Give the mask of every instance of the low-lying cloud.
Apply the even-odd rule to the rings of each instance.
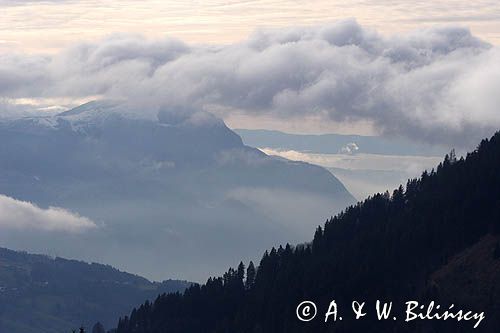
[[[271,117],[284,120],[319,116],[326,122],[345,122],[370,121],[382,134],[401,135],[417,140],[467,146],[500,128],[500,93],[500,50],[474,37],[467,28],[459,27],[442,27],[387,37],[360,26],[354,19],[323,26],[258,31],[243,42],[221,46],[189,45],[174,39],[149,40],[140,36],[114,35],[100,41],[78,44],[56,55],[42,56],[7,54],[0,57],[0,96],[9,101],[17,101],[25,99],[70,98],[80,99],[86,96],[133,100],[142,110],[156,110],[161,106],[186,110],[205,109],[225,117],[235,114]]]
[[[292,150],[279,150],[268,148],[260,148],[260,150],[269,155],[277,156],[296,161],[302,161],[322,166],[326,168],[339,168],[353,170],[367,170],[390,171],[395,170],[404,171],[413,177],[419,176],[422,171],[432,169],[442,161],[442,157],[424,156],[369,154],[363,153],[355,154],[345,153],[333,154],[311,153]]]
[[[0,195],[0,230],[24,230],[55,231],[72,233],[76,233],[91,229],[96,228],[96,224],[91,220],[85,217],[80,216],[65,209],[57,207],[51,207],[43,209],[29,202],[17,200],[4,195]]]

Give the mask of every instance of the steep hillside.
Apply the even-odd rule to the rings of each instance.
[[[474,304],[480,308],[489,309],[490,317],[488,321],[488,325],[491,330],[500,328],[500,300],[500,235],[494,235],[488,234],[482,238],[475,244],[454,256],[449,262],[431,274],[429,289],[435,292],[436,296],[443,300],[450,299],[454,299],[456,303],[462,306],[469,304]]]
[[[203,332],[465,332],[471,332],[477,323],[479,332],[498,332],[497,269],[500,251],[491,238],[497,240],[500,228],[500,132],[490,139],[482,141],[477,150],[458,160],[451,154],[434,170],[422,174],[421,178],[409,180],[406,186],[396,189],[393,193],[377,194],[327,221],[324,228],[318,226],[312,243],[294,247],[287,245],[264,253],[255,277],[253,268],[248,270],[245,277],[243,265],[219,278],[209,279],[205,285],[189,288],[184,295],[164,295],[151,304],[142,305],[118,323],[118,333]],[[414,320],[406,323],[406,301],[418,301],[426,310],[429,303],[437,300],[445,310],[455,303],[455,310],[472,311],[478,316],[475,320],[463,321]],[[297,319],[296,306],[304,300],[314,301],[318,309],[318,315],[314,320],[303,322]],[[389,320],[377,320],[374,308],[376,300],[395,302]],[[367,301],[366,316],[356,321],[350,307],[352,300]],[[337,303],[343,320],[325,322],[324,317],[333,298]],[[479,322],[481,312],[487,317]]]

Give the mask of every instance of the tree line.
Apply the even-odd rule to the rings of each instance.
[[[352,299],[371,301],[381,298],[393,300],[397,304],[409,299],[431,300],[440,298],[440,290],[431,283],[431,274],[448,263],[453,256],[475,243],[488,234],[498,235],[500,227],[500,134],[496,133],[490,140],[484,139],[477,149],[458,159],[452,150],[434,170],[422,172],[421,177],[412,179],[392,192],[378,193],[336,215],[317,228],[312,242],[293,246],[289,244],[266,250],[257,268],[251,261],[246,268],[242,262],[236,269],[231,268],[222,276],[209,278],[205,284],[192,286],[183,293],[162,294],[152,302],[146,302],[118,321],[116,333],[166,333],[215,332],[219,333],[249,332],[391,332],[468,332],[472,328],[449,323],[435,324],[431,327],[417,324],[404,326],[399,322],[376,322],[370,313],[364,321],[357,321],[347,318],[341,322],[325,324],[320,318],[304,324],[296,318],[296,306],[303,300],[315,300],[319,308],[326,309],[332,298],[336,299],[340,308],[349,306]],[[494,332],[500,325],[499,319],[490,318],[484,330]],[[467,304],[473,307],[482,306],[487,310],[498,309],[498,302]],[[498,259],[499,249],[490,254]]]

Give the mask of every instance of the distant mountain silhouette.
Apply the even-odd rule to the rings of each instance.
[[[437,145],[424,144],[410,140],[406,138],[388,138],[377,136],[349,135],[335,134],[293,134],[270,130],[235,129],[234,131],[241,136],[245,144],[255,147],[264,148],[271,148],[283,150],[294,150],[312,153],[323,153],[327,154],[346,153],[345,149],[351,144],[355,144],[357,149],[356,153],[363,153],[389,155],[411,155],[434,156],[442,156],[447,152],[447,148]]]
[[[477,150],[458,160],[450,153],[435,170],[424,172],[419,179],[412,179],[392,193],[377,194],[328,220],[323,227],[318,227],[312,242],[304,245],[279,247],[265,252],[255,276],[251,268],[245,277],[243,263],[236,269],[231,269],[221,277],[209,279],[206,284],[189,288],[184,294],[169,294],[158,297],[155,302],[143,304],[118,323],[117,333],[212,332],[470,332],[497,332],[500,327],[499,305],[500,253],[500,132],[489,140],[483,140]],[[411,300],[426,302],[435,301],[447,308],[453,303],[456,308],[486,313],[486,318],[475,331],[473,322],[437,321],[404,322],[404,302]],[[314,300],[319,310],[319,316],[310,322],[300,322],[296,316],[296,307],[303,300]],[[374,305],[377,299],[394,302],[394,314],[399,320],[378,321],[375,316]],[[336,300],[345,320],[325,323],[324,315],[332,298]],[[368,314],[364,320],[354,320],[350,306],[352,300],[367,301]]]
[[[139,276],[119,271],[110,266],[94,263],[90,264],[83,262],[13,251],[0,247],[0,333],[55,333],[66,332],[81,326],[90,327],[99,320],[108,327],[115,325],[116,317],[127,313],[131,306],[147,299],[154,299],[158,293],[182,291],[191,284],[185,281],[168,280],[161,283],[153,282]]]
[[[306,214],[315,219],[329,217],[332,211],[338,211],[356,201],[340,182],[326,170],[317,166],[268,156],[256,149],[243,145],[241,138],[227,127],[223,121],[206,112],[162,109],[154,112],[112,101],[89,102],[59,115],[0,121],[0,184],[0,193],[44,207],[55,206],[71,210],[94,220],[100,227],[77,237],[68,238],[48,233],[10,232],[0,234],[0,243],[7,247],[45,253],[56,253],[80,259],[106,262],[129,271],[138,272],[149,277],[181,276],[194,280],[226,270],[228,263],[244,258],[256,258],[258,249],[286,240],[301,241],[310,237],[311,224],[303,221]]]

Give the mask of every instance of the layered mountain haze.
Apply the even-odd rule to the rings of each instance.
[[[235,130],[242,138],[245,144],[258,148],[267,154],[282,157],[296,161],[302,161],[322,166],[333,173],[359,201],[377,192],[382,193],[397,187],[408,179],[418,176],[425,170],[429,170],[439,163],[442,156],[451,151],[453,146],[442,144],[428,144],[414,141],[399,137],[328,134],[311,135],[283,133],[278,131],[239,129]],[[464,154],[459,150],[458,155]]]
[[[0,333],[359,333],[425,333],[500,332],[500,111],[500,1],[478,0],[471,7],[466,0],[427,1],[263,0],[152,1],[0,0]],[[455,318],[422,317],[427,310],[453,310]],[[418,319],[407,320],[405,306],[417,301]],[[474,312],[475,323],[465,317]]]
[[[499,309],[500,253],[500,133],[482,141],[476,150],[459,159],[450,154],[430,172],[425,171],[419,178],[409,179],[406,184],[395,189],[392,193],[378,193],[338,214],[317,229],[311,242],[295,246],[287,244],[265,251],[258,267],[249,262],[247,273],[243,263],[219,277],[208,278],[206,284],[190,286],[183,294],[162,295],[152,303],[141,304],[117,322],[117,333],[212,332],[288,332],[336,332],[409,332],[422,333],[497,332],[500,325]],[[376,301],[389,303],[387,317],[377,315]],[[418,310],[408,307],[408,301],[417,302]],[[314,307],[300,307],[304,301],[313,302]],[[357,309],[353,301],[361,303]]]
[[[260,253],[258,249],[287,240],[299,242],[310,237],[311,226],[356,201],[342,184],[325,169],[309,164],[269,156],[256,149],[244,145],[240,137],[228,128],[223,121],[208,113],[184,108],[142,109],[129,103],[110,101],[89,103],[56,115],[3,120],[0,124],[0,140],[5,143],[0,146],[0,181],[2,193],[17,200],[28,201],[39,206],[41,210],[54,206],[62,208],[91,220],[96,226],[81,233],[65,233],[35,230],[29,227],[5,230],[0,235],[3,246],[108,263],[154,278],[179,277],[196,280],[221,271],[240,258],[253,259]]]
[[[448,145],[440,144],[432,144],[424,143],[402,137],[392,137],[357,135],[325,134],[291,134],[278,131],[266,130],[235,129],[235,132],[242,137],[243,141],[247,144],[256,147],[262,147],[271,148],[279,150],[295,150],[312,153],[321,154],[354,153],[363,153],[383,155],[419,156],[433,156],[441,158],[444,154],[448,153],[450,149]]]

